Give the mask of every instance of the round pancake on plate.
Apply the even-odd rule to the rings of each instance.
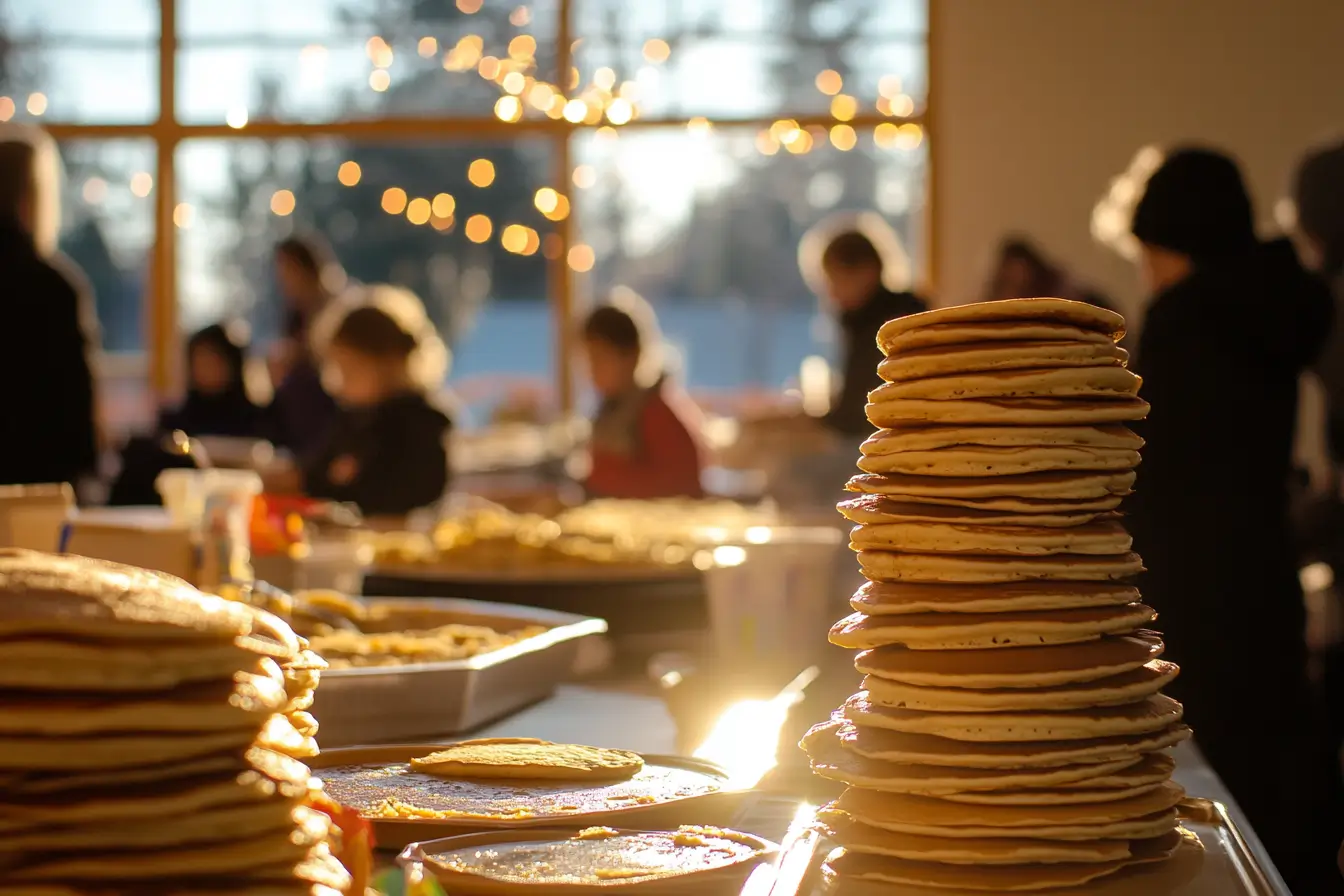
[[[1180,703],[1163,695],[1155,695],[1140,702],[1118,706],[1055,711],[1023,711],[967,713],[930,712],[878,706],[870,702],[863,691],[849,698],[843,708],[844,717],[857,725],[942,737],[955,740],[1000,743],[1006,742],[1071,740],[1159,731],[1179,722],[1183,711]]]
[[[950,505],[923,503],[878,495],[861,495],[841,501],[837,507],[842,516],[858,524],[875,525],[894,523],[926,522],[959,525],[992,525],[1065,528],[1093,522],[1118,521],[1122,515],[1114,511],[1104,510],[1069,511],[1048,513],[1026,513]]]
[[[421,758],[412,759],[410,765],[417,772],[457,779],[492,779],[602,781],[625,780],[641,771],[645,762],[638,754],[627,751],[568,744],[558,744],[540,740],[519,738],[502,738],[464,741]]]
[[[1123,605],[1137,602],[1140,596],[1138,588],[1128,584],[1111,582],[1078,583],[1030,582],[955,585],[950,584],[899,582],[865,582],[849,600],[853,610],[873,616],[933,613],[993,613],[1050,610]]]
[[[1001,447],[967,446],[926,451],[915,451],[878,455],[863,455],[857,465],[862,471],[873,473],[904,473],[914,475],[953,476],[997,476],[1060,470],[1131,470],[1139,465],[1140,457],[1137,452],[1127,449],[1062,447]]]
[[[1143,631],[1127,635],[1114,635],[1076,644],[1016,648],[1012,650],[920,651],[897,647],[887,647],[860,652],[855,659],[855,668],[864,674],[918,686],[972,688],[1039,688],[1094,681],[1137,669],[1162,655],[1164,644],[1156,632]]]
[[[1008,648],[1087,641],[1108,633],[1132,631],[1156,618],[1155,611],[1141,603],[1120,606],[982,614],[955,614],[937,613],[873,616],[856,612],[834,624],[829,633],[830,642],[843,648],[863,650],[901,644],[916,650],[959,650]]]
[[[849,491],[888,496],[901,496],[903,501],[920,496],[939,499],[956,498],[1024,498],[1047,499],[1051,501],[1105,498],[1129,494],[1136,478],[1134,471],[1063,472],[1053,471],[998,477],[945,477],[902,474],[862,474],[851,477],[846,486]],[[1102,509],[1112,509],[1118,502]]]
[[[1132,538],[1123,525],[1111,520],[1070,527],[993,526],[915,522],[903,523],[862,524],[851,530],[851,544],[861,550],[884,550],[908,553],[988,554],[1010,556],[1045,556],[1059,554],[1113,555],[1128,553],[1132,545]]]
[[[89,638],[105,641],[131,640],[137,643],[161,640],[178,644],[227,644],[252,632],[253,615],[245,605],[205,595],[182,580],[138,568],[70,555],[59,556],[23,550],[1,549],[0,554],[0,637],[31,636],[42,638]]]
[[[928,711],[966,712],[1043,709],[1063,709],[1116,705],[1138,701],[1158,692],[1177,677],[1178,667],[1173,663],[1155,660],[1139,669],[1094,681],[1039,689],[972,689],[919,687],[870,676],[865,677],[863,686],[873,704]]]
[[[1001,370],[1079,367],[1108,365],[1124,367],[1130,358],[1127,351],[1112,343],[1079,341],[1030,341],[944,346],[903,351],[885,359],[878,365],[878,373],[884,380],[895,382],[955,374]]]
[[[883,829],[898,829],[925,835],[942,836],[941,829],[951,826],[973,826],[1008,829],[1021,828],[1041,828],[1066,825],[1085,827],[1141,818],[1172,810],[1185,796],[1184,788],[1174,783],[1166,782],[1148,792],[1136,797],[1093,804],[1039,805],[977,805],[918,795],[877,793],[856,788],[848,790],[835,801],[834,808],[848,814],[861,823]]]
[[[1055,786],[1120,771],[1139,761],[1136,755],[1102,762],[1053,766],[979,767],[901,763],[865,757],[847,749],[839,734],[845,723],[833,720],[815,727],[802,739],[801,746],[810,758],[812,770],[819,776],[857,787],[886,792],[936,795],[969,791],[993,791]]]
[[[996,893],[1040,891],[1082,886],[1119,871],[1127,865],[1125,860],[1102,862],[1065,862],[983,866],[909,860],[837,849],[828,856],[822,868],[826,891],[848,896],[850,882],[881,884],[882,889],[871,892],[903,892],[905,887],[920,887],[919,893],[982,891]]]
[[[920,554],[860,549],[856,547],[861,568],[866,578],[881,582],[911,582],[980,583],[1034,581],[1112,581],[1126,579],[1144,571],[1140,557],[1134,553],[1111,555],[1062,554],[1040,557],[958,554]]]
[[[1050,342],[1073,343],[1083,342],[1106,346],[1117,342],[1107,334],[1066,324],[1046,321],[989,321],[985,322],[944,323],[925,325],[910,331],[893,334],[889,332],[884,336],[879,332],[877,342],[884,354],[890,357],[897,357],[909,351],[955,347],[977,347],[997,343],[1019,344],[1023,342]]]
[[[1103,334],[1116,343],[1125,335],[1125,320],[1120,314],[1088,303],[1052,297],[1035,297],[952,305],[894,319],[886,322],[879,330],[879,343],[907,332],[934,325],[997,322],[1014,324],[1025,323],[1029,325],[1042,322],[1065,325]]]
[[[878,456],[906,452],[934,451],[954,447],[977,446],[1001,448],[1039,447],[1112,449],[1137,451],[1143,447],[1143,439],[1122,425],[1106,425],[1010,426],[946,426],[912,427],[879,430],[860,444],[861,454]]]
[[[937,736],[906,734],[891,730],[843,724],[831,735],[838,738],[848,751],[871,759],[918,765],[948,765],[981,768],[1043,768],[1124,760],[1143,768],[1149,757],[1142,754],[1167,748],[1188,738],[1191,732],[1187,726],[1177,725],[1149,734],[1084,739],[1071,741],[1006,743],[979,743],[953,740]],[[1092,783],[1079,785],[1096,791],[1099,785]],[[1168,768],[1159,781],[1171,776]],[[1094,782],[1101,771],[1090,775]],[[834,720],[819,727],[833,725]],[[1129,786],[1139,786],[1131,781]]]
[[[1139,376],[1122,366],[1081,367],[1013,370],[963,374],[881,384],[868,394],[869,403],[878,405],[889,401],[921,399],[943,401],[958,401],[982,399],[1040,398],[1049,399],[1121,399],[1136,396],[1142,382]]]
[[[962,865],[1012,865],[1034,863],[1109,861],[1129,858],[1130,853],[1128,840],[1054,841],[1006,837],[984,838],[957,838],[901,832],[869,826],[849,813],[835,809],[825,809],[818,814],[826,826],[829,840],[852,852]]]
[[[996,398],[949,400],[914,398],[885,398],[877,403],[870,400],[865,409],[868,420],[876,427],[901,427],[919,423],[942,424],[1029,425],[1064,425],[1130,422],[1145,419],[1149,410],[1148,402],[1135,397],[1108,398]]]

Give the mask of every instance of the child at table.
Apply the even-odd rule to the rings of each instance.
[[[585,485],[591,497],[643,499],[704,496],[701,484],[702,452],[697,434],[699,413],[687,396],[669,382],[659,356],[656,318],[646,301],[626,289],[614,295],[610,303],[591,311],[581,330],[590,378],[601,402],[593,422],[589,450],[591,467]]]
[[[428,391],[440,384],[443,372],[426,376],[420,363],[427,352],[443,350],[417,299],[418,312],[407,317],[390,312],[388,306],[377,301],[357,305],[343,315],[326,342],[323,358],[330,370],[332,390],[340,405],[336,421],[315,452],[301,460],[299,467],[287,476],[269,477],[268,486],[276,490],[296,486],[308,496],[356,504],[366,516],[400,516],[441,499],[449,482],[447,440],[451,419],[430,400]],[[403,308],[409,307],[408,294],[386,288],[369,288],[386,296],[398,293]]]

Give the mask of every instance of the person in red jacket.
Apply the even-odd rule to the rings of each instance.
[[[669,382],[657,356],[656,323],[651,308],[639,296],[624,290],[609,303],[593,310],[584,322],[582,333],[590,378],[602,402],[593,421],[589,450],[591,467],[585,486],[590,497],[641,499],[704,496],[700,476],[703,463],[697,411],[687,396]]]

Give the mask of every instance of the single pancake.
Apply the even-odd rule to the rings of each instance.
[[[643,768],[644,762],[638,754],[627,751],[518,738],[467,740],[410,762],[415,771],[454,779],[494,779],[600,781],[619,781],[632,777]]]
[[[862,474],[852,477],[847,484],[847,490],[863,493],[899,497],[904,501],[921,496],[933,499],[984,498],[1043,499],[1068,502],[1128,495],[1137,475],[1133,471],[1061,472],[1056,471],[992,477],[945,477],[912,475],[897,473],[878,475]],[[1115,503],[1102,508],[1111,509]]]
[[[1002,555],[1007,556],[1044,556],[1060,554],[1117,555],[1128,553],[1133,542],[1125,527],[1111,520],[1067,527],[993,526],[914,522],[863,524],[851,529],[851,544],[860,550],[882,550],[909,553]]]
[[[858,463],[859,469],[871,473],[901,473],[932,476],[998,476],[1049,471],[1122,471],[1134,469],[1140,462],[1138,452],[1126,449],[1063,447],[999,447],[967,446],[967,447],[863,456]]]
[[[865,678],[863,686],[874,704],[926,711],[971,712],[1043,709],[1072,709],[1093,706],[1107,706],[1135,702],[1158,692],[1176,678],[1179,668],[1173,663],[1155,660],[1139,669],[1094,681],[1039,689],[987,689],[931,688],[909,685],[871,676]]]
[[[915,349],[900,352],[883,360],[878,367],[878,373],[885,380],[895,382],[947,375],[1000,370],[1081,367],[1108,365],[1124,367],[1129,359],[1128,352],[1114,344],[1084,341],[1039,341],[1001,342]]]
[[[929,712],[874,705],[864,692],[858,692],[847,701],[843,709],[844,717],[856,725],[885,728],[906,733],[931,735],[956,740],[994,743],[1036,741],[1062,741],[1121,735],[1142,734],[1163,730],[1180,721],[1184,709],[1179,702],[1162,695],[1152,696],[1140,702],[1119,706],[1053,711],[980,712],[976,713]]]
[[[983,865],[994,866],[1042,863],[1105,861],[1130,858],[1128,840],[1052,841],[1007,837],[984,838],[950,837],[902,832],[868,825],[849,813],[835,809],[825,809],[818,814],[826,826],[827,839],[851,852],[960,865]]]
[[[856,612],[834,624],[829,633],[830,643],[850,649],[863,650],[901,644],[912,649],[936,651],[1007,648],[1088,641],[1105,634],[1133,631],[1157,617],[1153,609],[1138,603],[1122,606],[1032,611],[1012,613],[966,614],[929,613],[925,614],[872,616]]]
[[[865,409],[868,420],[876,427],[899,427],[922,423],[935,424],[1032,425],[1083,425],[1130,422],[1145,419],[1149,410],[1148,403],[1139,398],[1118,396],[1113,398],[990,398],[955,400],[943,400],[919,398],[884,398],[876,403],[870,400]]]
[[[1122,605],[1137,602],[1140,596],[1137,588],[1125,583],[1030,582],[954,585],[949,584],[897,582],[890,583],[866,582],[849,600],[854,610],[873,616],[933,613],[963,613],[972,614],[1014,612]]]
[[[930,326],[952,324],[977,324],[992,322],[1033,325],[1039,323],[1061,324],[1103,334],[1113,342],[1118,342],[1125,335],[1125,320],[1120,314],[1088,303],[1050,297],[1038,297],[952,305],[894,319],[885,323],[879,330],[879,342],[892,339],[900,334]]]
[[[996,371],[936,377],[899,382],[886,382],[868,394],[868,402],[876,406],[889,401],[912,400],[959,401],[993,399],[1132,399],[1139,391],[1142,379],[1126,368],[1114,366],[1097,366]]]
[[[1015,557],[988,555],[919,554],[872,550],[859,550],[860,566],[867,578],[882,582],[925,582],[970,583],[1037,581],[1122,581],[1144,571],[1138,554],[1102,555],[1060,554],[1043,557]]]
[[[1017,344],[1034,341],[1069,343],[1085,342],[1105,346],[1115,345],[1115,341],[1108,334],[1066,324],[1043,321],[989,321],[983,322],[944,323],[928,324],[906,332],[879,334],[877,341],[882,352],[889,357],[899,357],[908,351],[987,345],[998,343]]]

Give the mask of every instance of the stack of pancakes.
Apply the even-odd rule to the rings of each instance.
[[[303,654],[300,639],[278,618],[247,606],[203,595],[184,582],[147,571],[85,559],[16,551],[0,552],[0,893],[124,893],[336,894],[350,886],[350,876],[328,847],[329,817],[305,806],[316,784],[300,757],[317,751],[310,732],[298,731],[291,720],[310,699],[320,661]]]
[[[850,786],[822,815],[840,848],[827,862],[832,879],[994,892],[1080,886],[1133,864],[1168,857],[1184,842],[1176,821],[1183,790],[1169,780],[1175,764],[1165,750],[1189,736],[1179,703],[1159,693],[1178,668],[1161,660],[1162,640],[1146,628],[1156,617],[1127,579],[1142,570],[1117,508],[1134,481],[1142,441],[1124,425],[1147,412],[1118,341],[1124,320],[1112,312],[1060,299],[1026,299],[941,309],[888,322],[880,332],[882,386],[869,395],[868,417],[881,430],[862,445],[861,470],[839,510],[855,524],[851,541],[868,581],[850,601],[855,612],[831,628],[832,643],[859,651],[854,664],[865,676],[862,690],[803,740],[816,773]]]

